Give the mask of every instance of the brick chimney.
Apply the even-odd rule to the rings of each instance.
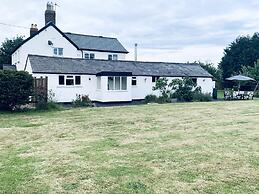
[[[56,13],[54,9],[54,4],[52,2],[48,2],[47,4],[47,8],[45,12],[45,25],[46,25],[50,22],[51,22],[56,25]]]
[[[32,36],[36,34],[37,34],[38,31],[37,24],[31,24],[30,32],[30,36]]]

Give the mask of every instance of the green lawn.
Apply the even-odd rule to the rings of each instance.
[[[34,113],[18,113],[14,114],[0,113],[0,193],[138,193],[252,193],[259,193],[259,100],[251,101],[173,104],[159,105],[146,105],[126,107],[82,109],[76,109],[56,112]]]

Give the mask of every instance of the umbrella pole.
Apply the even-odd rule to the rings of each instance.
[[[254,95],[255,93],[256,92],[259,85],[259,82],[257,82],[257,84],[254,90]]]

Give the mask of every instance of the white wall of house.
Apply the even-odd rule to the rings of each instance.
[[[126,54],[124,53],[119,53],[105,52],[89,51],[85,51],[84,49],[83,54],[83,58],[85,58],[85,55],[86,53],[90,54],[94,54],[95,55],[95,59],[99,59],[108,60],[108,55],[116,55],[118,56],[118,60],[125,60],[126,56]]]
[[[50,26],[36,36],[35,36],[24,44],[12,54],[12,65],[16,65],[17,66],[17,70],[24,70],[25,65],[27,58],[27,56],[30,54],[48,56],[66,57],[71,58],[84,58],[86,52],[87,53],[94,53],[95,55],[95,59],[103,59],[108,60],[108,55],[110,54],[114,55],[115,53],[118,57],[118,60],[125,60],[126,54],[122,53],[100,52],[85,51],[77,50],[77,48],[73,45],[56,30],[53,26]],[[63,56],[60,56],[54,55],[54,48],[63,48]],[[47,41],[51,41],[54,45],[49,45]]]
[[[52,26],[49,26],[49,27],[28,41],[19,48],[12,56],[12,64],[17,66],[17,70],[24,70],[24,69],[28,54],[42,55],[47,56],[55,56],[53,50],[55,47],[58,48],[63,48],[63,56],[61,57],[81,58],[82,57],[82,53],[75,47],[65,38]],[[48,45],[48,44],[49,39],[53,44],[52,46]]]
[[[48,77],[48,91],[54,94],[54,100],[57,102],[63,102],[61,103],[71,102],[76,99],[77,94],[78,95],[88,95],[91,100],[95,101],[96,89],[96,76],[92,75],[79,75],[77,76],[81,76],[81,85],[65,86],[67,85],[59,85],[59,75],[57,74],[33,74],[33,76],[38,78],[43,77],[43,78]],[[63,76],[76,76],[74,75],[67,74]]]
[[[207,94],[211,94],[211,95],[213,94],[213,90],[215,87],[215,81],[212,80],[212,78],[198,78],[197,81],[197,86],[200,86],[202,90],[202,93]]]

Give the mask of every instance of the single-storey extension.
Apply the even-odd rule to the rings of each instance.
[[[159,95],[158,91],[153,91],[153,87],[157,79],[163,77],[167,78],[169,81],[176,78],[191,77],[201,88],[203,93],[208,93],[212,94],[215,83],[212,76],[199,65],[186,63],[186,64],[175,63],[153,62],[130,61],[114,60],[105,60],[97,59],[89,60],[77,58],[71,58],[55,57],[35,55],[28,55],[25,70],[37,78],[44,77],[48,77],[48,90],[53,92],[55,95],[54,99],[58,102],[71,102],[75,99],[77,95],[88,95],[92,101],[103,102],[129,102],[137,100],[143,100],[147,95],[152,94]]]

